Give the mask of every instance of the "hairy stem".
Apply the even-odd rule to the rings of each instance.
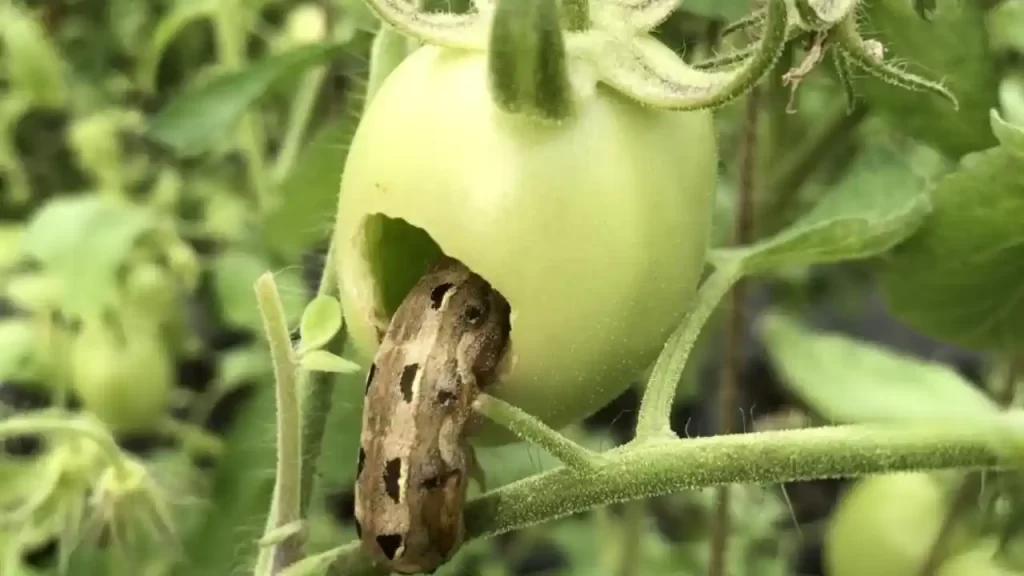
[[[845,103],[836,103],[834,110],[811,134],[801,140],[798,146],[780,158],[766,183],[766,201],[759,215],[771,220],[766,222],[759,218],[759,224],[765,234],[773,234],[781,228],[790,206],[798,196],[802,186],[820,165],[823,158],[835,151],[837,142],[841,142],[855,132],[867,115],[867,107],[862,103],[857,103],[852,111],[847,110]]]
[[[602,454],[607,459],[581,479],[579,473],[564,467],[547,471],[488,492],[466,504],[467,537],[471,539],[492,536],[561,518],[605,505],[726,484],[777,484],[815,479],[852,477],[902,471],[929,471],[955,468],[968,469],[1021,466],[1021,462],[1009,461],[1007,454],[1024,454],[1024,413],[1012,412],[949,424],[948,419],[897,424],[865,424],[669,440],[613,450]],[[343,565],[349,570],[343,574],[373,573],[370,560],[354,544],[339,555],[337,566]]]
[[[255,290],[274,369],[277,415],[276,421],[277,437],[277,460],[273,498],[266,533],[270,533],[300,521],[300,497],[302,450],[300,435],[301,413],[297,380],[298,370],[291,344],[286,316],[272,272],[267,272],[256,281]],[[301,558],[301,534],[293,533],[261,551],[257,566],[257,575],[278,573]]]
[[[568,466],[577,469],[588,469],[596,466],[600,459],[600,455],[592,452],[570,440],[541,421],[515,406],[488,394],[481,394],[474,403],[474,409],[488,418],[511,431],[519,437],[544,449]]]
[[[741,279],[734,284],[731,293],[723,364],[720,372],[718,404],[718,434],[730,434],[734,431],[739,392],[739,380],[744,360],[744,338],[746,329],[745,282]],[[757,142],[760,105],[760,89],[755,86],[747,96],[744,124],[739,149],[739,171],[738,200],[733,232],[733,246],[742,246],[750,244],[754,221],[754,199],[756,172]],[[712,518],[708,572],[710,576],[721,576],[725,574],[729,529],[729,485],[723,485],[718,488],[715,499],[715,512]]]
[[[720,301],[740,276],[739,266],[724,266],[716,270],[699,288],[692,308],[667,342],[654,367],[641,402],[636,431],[636,437],[630,444],[638,444],[659,439],[674,437],[669,422],[677,386],[688,358],[704,325]]]
[[[321,452],[324,432],[332,404],[337,375],[333,373],[323,372],[309,372],[308,377],[309,392],[302,409],[302,453],[300,509],[304,518],[309,507],[318,460]],[[336,279],[336,270],[333,264],[334,246],[333,241],[326,255],[326,263],[318,290],[318,295],[338,297],[338,285]],[[347,332],[343,326],[327,344],[323,349],[339,356],[343,353]]]
[[[302,418],[302,455],[300,497],[300,511],[304,518],[309,507],[317,465],[320,456],[326,423],[333,403],[334,390],[337,380],[337,374],[325,372],[309,372],[307,378],[309,388],[307,397],[303,403]],[[334,263],[335,248],[332,240],[326,256],[326,262],[318,289],[318,295],[338,297],[339,288]],[[347,333],[343,325],[323,349],[339,356],[343,353]]]

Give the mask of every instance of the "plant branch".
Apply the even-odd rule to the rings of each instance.
[[[300,498],[300,514],[305,517],[311,499],[316,468],[320,455],[326,423],[333,403],[334,390],[337,380],[337,374],[325,372],[308,372],[309,393],[303,404],[302,417],[302,454]],[[334,263],[334,242],[332,241],[326,256],[326,262],[318,290],[318,295],[337,297],[339,290]],[[347,332],[343,325],[323,349],[339,356],[343,353]]]
[[[783,220],[789,207],[797,196],[802,186],[813,173],[815,168],[820,165],[823,158],[836,150],[837,142],[841,142],[857,129],[862,121],[867,117],[868,108],[862,103],[857,103],[853,111],[847,111],[846,103],[839,103],[825,122],[821,124],[817,130],[801,140],[800,146],[782,157],[766,183],[765,190],[766,203],[760,213],[759,221],[771,218],[771,222],[761,222],[764,234],[775,233]]]
[[[1023,463],[1006,458],[1008,454],[1024,454],[1024,413],[1017,411],[952,423],[948,419],[897,424],[873,424],[838,426],[660,441],[604,452],[605,462],[589,472],[582,483],[579,473],[563,466],[498,488],[470,501],[466,508],[467,535],[469,539],[488,537],[565,517],[609,504],[726,484],[777,484],[816,479],[853,477],[891,472],[1016,467]],[[347,575],[372,569],[372,562],[354,545],[338,556],[338,564],[348,568]]]
[[[655,440],[675,437],[669,425],[671,411],[679,381],[686,363],[703,326],[725,294],[741,275],[740,266],[736,264],[720,266],[698,289],[694,304],[667,342],[654,367],[641,402],[635,438],[630,444],[639,444]]]
[[[255,289],[274,368],[277,414],[277,463],[273,499],[265,533],[269,534],[301,521],[300,504],[302,448],[300,439],[301,415],[297,378],[298,372],[290,339],[286,316],[272,272],[267,272],[256,281]],[[257,564],[257,575],[278,573],[301,558],[302,538],[301,533],[292,533],[267,547],[262,548]]]
[[[745,282],[740,278],[732,288],[730,299],[724,356],[720,374],[718,396],[718,434],[731,434],[735,427],[735,414],[738,402],[740,374],[744,363],[744,342],[746,329]],[[760,88],[754,87],[747,96],[744,123],[739,149],[739,170],[738,199],[733,230],[733,246],[743,246],[749,244],[752,239],[754,212],[760,106]],[[718,487],[715,498],[715,512],[712,516],[708,575],[713,576],[724,576],[729,532],[729,485]]]
[[[538,419],[515,406],[488,394],[480,394],[474,403],[474,409],[496,423],[506,428],[521,438],[542,448],[571,468],[585,470],[595,467],[600,461],[600,454],[594,453],[567,438]]]

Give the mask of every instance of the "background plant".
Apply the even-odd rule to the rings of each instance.
[[[11,415],[0,427],[4,442],[0,573],[221,573],[252,569],[268,514],[274,470],[273,378],[253,283],[271,269],[293,331],[318,285],[344,151],[373,77],[367,64],[378,23],[362,2],[107,2],[10,3],[0,8],[0,206],[5,319],[0,326],[0,398]],[[1014,127],[1024,122],[1022,4],[871,0],[860,4],[864,33],[909,71],[942,81],[960,105],[853,73],[850,82],[858,98],[848,112],[845,87],[827,59],[801,81],[795,100],[782,76],[804,61],[806,38],[792,39],[758,91],[754,116],[746,98],[715,113],[722,159],[716,245],[731,245],[732,220],[739,215],[756,223],[742,241],[766,238],[756,249],[716,252],[717,263],[742,260],[752,275],[726,317],[712,317],[691,358],[672,407],[674,431],[700,437],[720,429],[718,372],[738,374],[739,394],[730,412],[744,430],[836,423],[900,423],[875,449],[920,443],[917,454],[964,442],[964,423],[978,416],[997,426],[991,411],[1011,402],[1020,343],[1020,289],[1021,137]],[[811,574],[810,552],[825,542],[827,574],[879,573],[842,553],[871,546],[897,575],[934,557],[941,571],[1020,570],[1018,479],[1013,473],[975,475],[964,472],[928,476],[939,496],[909,503],[895,482],[841,508],[828,525],[837,482],[804,482],[761,488],[753,484],[809,478],[807,469],[774,477],[749,475],[724,506],[684,474],[655,501],[636,501],[474,542],[446,569],[528,573],[708,571],[713,549],[724,550],[730,574]],[[348,515],[361,374],[342,374],[333,388],[330,410],[310,510],[308,554],[324,551],[354,538]],[[501,509],[526,494],[558,494],[558,462],[536,448],[521,444],[484,451],[494,486],[549,471],[474,502],[471,525],[506,530],[554,517],[537,509]],[[728,53],[716,32],[751,11],[745,2],[686,2],[655,33],[692,63]],[[587,448],[602,450],[630,438],[638,394],[630,392],[566,434]],[[829,453],[844,440],[782,432],[777,441],[804,440],[802,458]],[[900,525],[878,510],[904,510],[921,539],[909,544],[879,532]],[[744,208],[742,142],[752,151],[756,201]],[[729,546],[708,547],[717,508],[731,520]],[[991,458],[991,438],[978,438],[972,453],[981,462]],[[697,459],[690,473],[713,468]]]

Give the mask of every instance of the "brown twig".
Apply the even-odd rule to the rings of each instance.
[[[719,382],[718,422],[719,434],[730,434],[735,427],[735,416],[737,405],[739,376],[743,365],[746,320],[745,301],[745,283],[741,280],[733,287],[729,301],[729,312],[723,364]],[[755,183],[760,90],[755,87],[747,96],[744,123],[739,150],[739,180],[738,193],[739,199],[735,216],[733,240],[735,245],[743,245],[751,242],[754,222],[754,193]],[[729,530],[729,486],[718,487],[716,494],[716,507],[712,522],[708,576],[724,576]]]

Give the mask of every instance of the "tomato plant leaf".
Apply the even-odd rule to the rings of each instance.
[[[62,108],[67,102],[69,90],[66,80],[67,69],[58,47],[51,39],[43,25],[28,11],[20,8],[18,4],[7,2],[0,6],[0,45],[4,53],[5,79],[9,86],[4,89],[30,96],[34,105],[39,107]]]
[[[251,105],[271,88],[275,83],[290,75],[299,73],[328,59],[345,46],[345,42],[304,46],[291,51],[272,56],[253,64],[247,68],[218,77],[175,99],[152,119],[148,131],[150,137],[184,154],[194,154],[203,152],[215,141],[224,137]]]
[[[990,113],[990,119],[993,132],[1003,147],[1020,156],[1024,157],[1024,126],[1020,126],[1012,124],[1003,119],[998,110],[992,109]]]
[[[150,92],[155,90],[157,71],[160,62],[171,43],[188,25],[194,21],[212,16],[217,7],[216,3],[211,0],[183,0],[173,3],[173,8],[162,17],[150,35],[150,40],[146,45],[139,58],[136,68],[136,77],[139,87],[143,90]]]
[[[960,107],[958,112],[944,99],[927,94],[909,91],[876,78],[866,76],[856,81],[857,90],[869,104],[898,129],[933,146],[953,158],[995,145],[987,119],[989,109],[996,105],[998,77],[995,68],[995,59],[990,56],[985,26],[985,8],[977,3],[957,0],[938,0],[932,3],[928,20],[922,20],[913,3],[906,0],[875,0],[860,3],[862,21],[866,23],[862,32],[865,39],[880,41],[885,49],[884,60],[899,62],[905,71],[941,83],[955,95]]]
[[[56,285],[61,287],[59,298],[62,310],[72,316],[87,316],[97,313],[114,303],[117,297],[117,271],[125,261],[138,238],[145,233],[155,229],[157,222],[155,216],[145,208],[121,202],[102,194],[62,198],[51,200],[39,210],[29,222],[23,238],[23,250],[42,264]]]
[[[324,350],[314,350],[302,355],[300,363],[303,369],[312,371],[329,372],[344,374],[354,374],[360,372],[362,369],[359,364],[347,359],[341,357]]]
[[[264,379],[255,388],[255,395],[243,405],[232,427],[225,435],[225,450],[216,468],[208,511],[200,525],[185,536],[182,572],[198,576],[212,576],[246,571],[257,553],[258,538],[264,528],[274,486],[275,429],[266,422],[274,422],[274,385]],[[224,525],[230,525],[233,529],[225,530]]]
[[[894,250],[881,279],[888,303],[897,317],[934,337],[968,347],[998,350],[1021,350],[1024,342],[1024,225],[1024,159],[1011,153],[1003,146],[965,157],[959,169],[943,177],[932,192],[933,213],[915,235]]]
[[[348,148],[358,122],[358,99],[352,98],[336,120],[323,127],[299,155],[294,165],[281,182],[278,196],[281,200],[271,205],[262,225],[261,235],[266,248],[284,261],[298,261],[304,253],[329,237],[337,202],[338,187],[340,182],[339,167],[344,164]]]
[[[239,250],[231,250],[218,255],[213,264],[213,282],[224,321],[232,326],[250,329],[257,333],[262,333],[262,322],[253,289],[253,284],[270,266],[262,257]],[[275,274],[281,297],[289,322],[296,320],[300,317],[307,297],[301,276],[295,269],[285,269]]]
[[[781,313],[773,312],[765,315],[757,327],[764,341],[770,360],[779,372],[785,385],[818,415],[836,423],[881,422],[986,415],[999,409],[985,394],[964,379],[952,368],[915,359],[874,344],[854,339],[844,335],[816,332]]]
[[[318,295],[308,304],[303,312],[300,324],[300,332],[301,340],[299,352],[306,353],[323,347],[335,336],[342,326],[342,317],[341,306],[337,299],[330,296]]]
[[[711,262],[739,259],[746,274],[754,273],[781,266],[799,266],[865,258],[884,252],[910,235],[924,221],[930,206],[928,196],[915,177],[904,168],[886,162],[880,157],[867,159],[854,173],[856,177],[845,182],[827,195],[803,217],[779,233],[748,246],[719,249],[712,252]]]

